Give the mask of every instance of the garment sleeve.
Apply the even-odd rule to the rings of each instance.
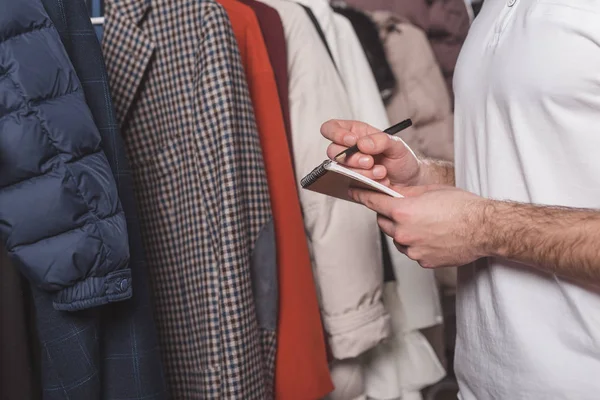
[[[54,305],[55,309],[75,311],[125,299],[132,295],[126,222],[118,197],[115,181],[105,155],[100,148],[100,136],[84,98],[82,88],[58,35],[39,1],[23,0],[16,6],[0,7],[0,235],[11,259],[31,282],[41,289],[55,293]]]

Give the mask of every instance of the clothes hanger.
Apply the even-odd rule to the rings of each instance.
[[[103,17],[92,17],[91,19],[92,25],[96,26],[100,26],[104,25],[105,18]]]

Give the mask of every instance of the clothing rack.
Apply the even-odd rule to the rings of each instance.
[[[395,57],[393,51],[406,48],[426,58],[420,65],[430,65],[426,92],[436,114],[424,116],[427,122],[412,130],[414,138],[432,122],[436,131],[452,132],[451,104],[442,70],[451,72],[454,64],[438,62],[427,29],[402,21],[403,33],[385,28],[399,23],[390,11],[380,10],[378,15],[349,6],[331,7],[329,0],[200,0],[191,6],[173,8],[168,3],[132,0],[138,7],[131,11],[122,0],[20,0],[19,4],[42,2],[57,33],[31,32],[57,51],[54,58],[46,57],[47,65],[79,78],[83,96],[66,97],[67,105],[91,110],[84,114],[90,136],[97,127],[108,164],[98,174],[126,177],[109,182],[112,196],[122,202],[122,216],[140,216],[124,221],[129,229],[118,232],[129,245],[130,260],[114,278],[115,305],[91,318],[60,311],[51,297],[34,296],[35,318],[32,322],[48,356],[58,360],[63,354],[74,361],[48,366],[34,355],[22,357],[45,375],[60,376],[60,384],[88,399],[102,386],[102,397],[126,398],[132,385],[127,376],[138,382],[138,397],[172,398],[177,399],[233,390],[242,398],[323,398],[336,387],[349,389],[335,398],[355,398],[363,393],[375,398],[420,397],[421,390],[445,377],[444,344],[434,332],[444,333],[436,276],[396,251],[390,238],[383,241],[372,212],[349,202],[334,202],[322,195],[298,190],[295,173],[322,161],[320,126],[333,116],[363,120],[382,128],[410,116],[404,112],[417,108],[403,102],[414,97],[402,91],[410,57]],[[210,257],[197,257],[214,246],[205,224],[211,215],[219,214],[218,243],[238,243]],[[163,156],[186,162],[162,175],[163,184],[129,172],[166,165]],[[76,346],[64,341],[51,348],[45,343],[70,332],[73,320],[85,328],[78,333]],[[194,177],[202,154],[214,154],[219,161],[206,177]],[[205,189],[236,201],[209,209],[200,200]],[[234,173],[245,170],[243,186],[223,187],[218,180],[225,169]],[[48,94],[60,83],[63,94],[71,88],[52,73],[45,82]],[[177,294],[168,293],[168,284],[153,289],[148,280],[186,285]],[[183,378],[203,371],[205,364],[212,370],[205,380],[189,383]],[[260,282],[271,282],[258,294],[248,270],[258,270]],[[419,373],[398,379],[397,372],[416,363]],[[43,64],[24,56],[17,60],[31,71]],[[0,374],[0,398],[33,398],[29,395],[5,396],[4,374]],[[200,104],[208,106],[200,119],[185,111]],[[203,63],[177,61],[197,57],[188,49],[202,49]],[[186,96],[189,83],[184,76],[201,76],[192,84],[198,95]],[[260,272],[254,265],[254,247],[261,240]],[[85,187],[90,196],[101,196],[108,188]],[[136,350],[116,364],[116,353],[128,348]],[[197,228],[179,235],[179,220]],[[109,367],[116,372],[100,381],[97,372]],[[40,390],[54,390],[58,382],[39,382]],[[42,14],[31,13],[31,27],[46,19]],[[194,144],[199,131],[204,135],[201,152]],[[179,276],[180,260],[186,259],[186,277]],[[356,369],[367,378],[353,386]],[[388,317],[399,330],[386,331]],[[161,157],[146,165],[146,154]],[[81,251],[94,255],[93,242]],[[85,284],[89,276],[81,274],[76,283]],[[164,146],[181,134],[187,139]],[[197,23],[209,15],[215,24]],[[78,208],[66,203],[65,208],[76,215]],[[90,357],[100,345],[103,357]],[[173,199],[165,214],[163,199]],[[78,360],[87,362],[89,369],[78,368]],[[384,257],[389,278],[383,281]],[[66,260],[64,277],[73,269]],[[28,321],[20,321],[21,330],[29,329]],[[369,351],[369,363],[358,355]],[[0,324],[3,339],[5,329],[14,324]],[[16,310],[14,301],[0,301]],[[28,383],[15,387],[20,390],[33,387]],[[180,247],[185,254],[170,257]],[[344,260],[329,257],[344,252]],[[226,277],[211,271],[231,271]],[[335,234],[318,237],[324,229]],[[316,293],[328,294],[320,303]],[[241,227],[229,234],[228,225]],[[120,301],[134,293],[134,301]],[[227,120],[217,115],[227,109]],[[194,341],[180,339],[193,333]],[[64,132],[76,138],[76,129]],[[113,309],[118,309],[118,318],[111,318]],[[175,294],[178,301],[163,300]],[[176,214],[177,222],[164,218]],[[299,137],[295,132],[313,132]],[[174,188],[169,181],[182,182]]]

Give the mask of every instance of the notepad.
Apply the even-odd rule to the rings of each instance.
[[[348,191],[350,187],[356,187],[380,192],[396,198],[404,197],[390,188],[380,183],[350,169],[332,160],[326,160],[301,180],[301,184],[302,188],[344,200],[351,201],[348,195]]]

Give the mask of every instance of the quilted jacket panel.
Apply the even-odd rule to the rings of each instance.
[[[74,311],[128,298],[132,296],[129,266],[129,251],[125,218],[119,201],[115,182],[107,160],[100,146],[100,136],[85,101],[82,88],[57,32],[39,0],[0,3],[0,236],[5,243],[11,258],[26,276],[42,289],[56,293],[54,308]]]

